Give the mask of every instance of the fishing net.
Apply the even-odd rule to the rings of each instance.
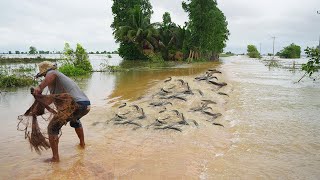
[[[69,120],[74,120],[73,115],[77,108],[77,104],[70,95],[66,93],[61,94],[43,95],[34,95],[34,102],[28,110],[22,115],[18,117],[19,123],[18,121],[17,129],[25,132],[25,139],[28,139],[31,147],[31,150],[35,150],[40,155],[42,150],[46,150],[50,148],[47,138],[47,126],[56,123],[49,123],[55,121],[60,124],[66,124]],[[61,135],[61,129],[60,131],[60,137]]]

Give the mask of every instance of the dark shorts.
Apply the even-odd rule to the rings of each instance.
[[[66,122],[70,122],[70,126],[74,128],[78,128],[82,127],[82,125],[80,119],[87,114],[90,110],[89,105],[90,107],[90,101],[81,101],[77,102],[77,107],[75,111],[73,112],[72,117],[68,118]],[[48,134],[51,135],[58,135],[62,126],[65,125],[65,124],[60,121],[53,119],[52,119],[49,124],[48,127]]]

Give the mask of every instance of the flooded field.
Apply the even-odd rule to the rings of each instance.
[[[93,107],[91,112],[83,119],[87,146],[85,150],[78,149],[77,138],[72,128],[64,126],[59,146],[61,162],[57,164],[50,164],[42,162],[51,155],[51,151],[46,151],[40,156],[30,151],[28,143],[24,138],[24,133],[16,131],[16,117],[24,112],[31,104],[33,100],[27,88],[18,89],[1,95],[0,106],[2,123],[0,143],[1,143],[0,176],[4,179],[149,179],[252,179],[317,179],[320,174],[318,170],[320,166],[320,126],[317,121],[320,107],[320,97],[315,95],[320,93],[320,84],[309,79],[305,79],[300,83],[294,83],[303,75],[298,71],[292,71],[288,69],[267,67],[263,61],[255,60],[235,56],[228,58],[224,58],[222,63],[204,63],[181,65],[175,67],[133,71],[117,73],[93,73],[90,78],[76,80],[92,101]],[[132,130],[135,126],[127,125],[120,126],[103,123],[114,117],[116,113],[123,113],[124,109],[118,109],[119,105],[127,102],[127,106],[136,104],[144,108],[146,115],[151,118],[141,122],[144,125],[158,118],[163,119],[162,113],[158,113],[164,107],[150,107],[149,105],[161,88],[167,89],[176,83],[177,78],[188,82],[192,90],[199,89],[203,91],[204,97],[198,94],[187,96],[187,101],[170,100],[174,106],[166,105],[167,111],[176,109],[184,115],[189,123],[191,119],[198,122],[199,126],[192,124],[181,127],[182,132],[171,130],[158,130],[143,128]],[[210,106],[212,111],[223,114],[215,122],[220,123],[225,127],[215,126],[207,122],[204,114],[190,112],[190,109],[196,107],[201,100],[208,98],[218,103]],[[197,82],[194,78],[202,75],[209,69],[221,69],[222,75],[217,75],[219,82],[227,82],[227,86],[220,89],[213,88],[204,82]],[[217,91],[226,93],[230,96],[217,95]],[[164,82],[169,77],[174,77],[169,84]],[[112,59],[115,65],[119,63],[119,59]]]

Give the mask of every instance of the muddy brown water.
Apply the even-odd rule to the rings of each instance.
[[[87,147],[84,151],[77,146],[78,140],[72,128],[64,127],[59,146],[61,162],[57,164],[50,164],[42,162],[51,155],[51,151],[46,151],[40,156],[30,150],[27,143],[23,138],[23,134],[15,131],[16,115],[24,111],[31,104],[32,99],[28,94],[28,89],[20,89],[15,92],[9,93],[1,99],[1,115],[3,120],[1,131],[1,158],[0,177],[6,179],[188,179],[284,179],[317,179],[319,175],[320,160],[318,155],[320,150],[318,116],[320,100],[315,94],[319,93],[319,83],[315,83],[306,79],[303,83],[295,84],[294,80],[299,79],[300,75],[280,69],[269,70],[262,62],[247,59],[243,57],[233,57],[224,59],[222,64],[212,63],[203,63],[149,71],[138,71],[112,74],[102,73],[94,73],[91,78],[78,81],[80,85],[92,100],[93,104],[92,111],[82,120],[85,130]],[[197,106],[200,100],[205,98],[198,95],[189,97],[187,103],[172,99],[175,108],[184,113],[187,118],[197,120],[200,127],[192,125],[182,127],[182,132],[171,130],[158,130],[141,128],[134,131],[132,126],[121,126],[99,123],[114,117],[115,113],[120,113],[125,110],[117,108],[121,103],[137,104],[145,109],[146,115],[152,119],[159,118],[159,109],[147,106],[153,94],[166,85],[163,81],[170,76],[190,82],[190,88],[202,89],[206,98],[214,99],[219,104],[212,107],[215,112],[219,112],[224,115],[216,120],[226,127],[214,126],[204,120],[204,114],[187,112],[191,108]],[[229,97],[217,95],[207,84],[197,84],[192,78],[204,73],[208,68],[219,68],[224,74],[218,77],[229,84],[218,91],[229,93]],[[168,109],[174,108],[169,105]]]

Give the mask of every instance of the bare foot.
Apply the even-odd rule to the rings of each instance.
[[[79,146],[84,149],[85,147],[85,143],[80,143]]]
[[[53,158],[49,158],[45,160],[44,161],[44,162],[49,163],[55,163],[59,162],[59,159],[55,158],[51,157]]]

